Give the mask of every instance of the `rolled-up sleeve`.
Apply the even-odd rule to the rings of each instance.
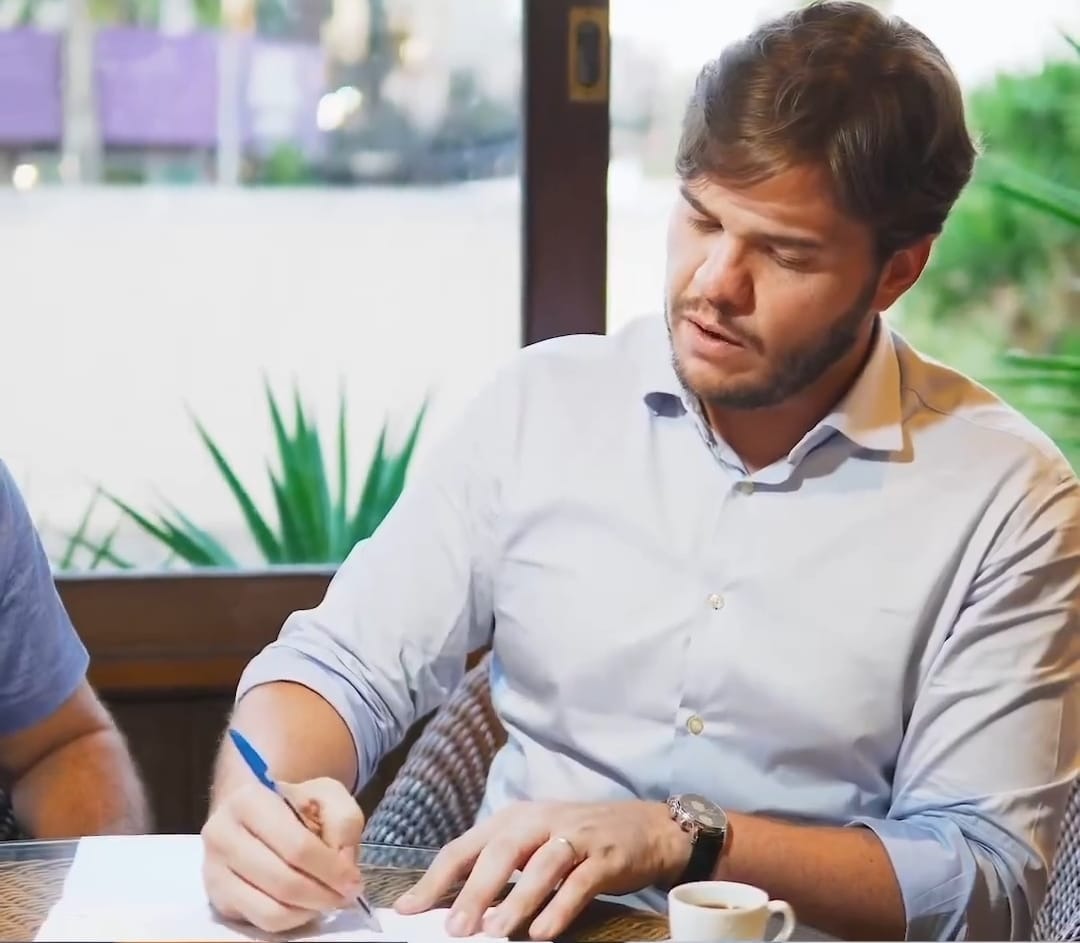
[[[485,389],[418,467],[389,513],[372,536],[358,543],[335,574],[322,601],[313,609],[292,613],[277,638],[251,661],[238,684],[237,701],[257,685],[275,681],[298,682],[319,694],[338,711],[352,734],[358,761],[357,790],[368,780],[380,759],[400,741],[414,721],[439,706],[463,675],[467,654],[490,641],[493,625],[491,559],[498,505],[501,457],[510,441],[503,432],[500,418],[510,406],[504,379]]]
[[[891,807],[885,819],[861,817],[850,822],[874,830],[892,861],[907,912],[907,939],[1029,939],[1033,918],[1043,898],[1068,791],[1080,770],[1080,490],[1074,477],[1061,470],[1025,481],[961,607],[952,634],[939,651],[916,698],[897,762]]]

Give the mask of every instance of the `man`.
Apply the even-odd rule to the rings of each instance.
[[[23,499],[5,464],[0,461],[0,772],[10,791],[11,810],[19,830],[39,839],[68,838],[97,834],[136,834],[148,831],[149,817],[145,795],[123,738],[86,679],[88,655],[71,624],[55,588],[49,564]]]
[[[457,878],[467,878],[448,919],[451,932],[526,930],[551,940],[594,894],[639,892],[658,907],[671,884],[712,876],[757,884],[792,903],[802,922],[834,935],[862,938],[1025,938],[1042,897],[1067,790],[1080,767],[1080,488],[1060,453],[1029,423],[965,377],[922,357],[884,324],[881,314],[914,284],[975,159],[956,80],[936,47],[917,30],[857,3],[820,3],[769,22],[703,69],[688,107],[676,162],[681,182],[669,224],[665,318],[647,318],[610,337],[565,337],[527,349],[474,403],[371,539],[356,546],[316,610],[296,613],[242,677],[234,720],[286,781],[318,779],[357,826],[349,798],[416,718],[438,705],[461,677],[467,652],[493,644],[492,696],[509,738],[494,762],[478,825],[448,846],[399,908],[428,909]],[[205,837],[207,893],[219,911],[275,930],[347,901],[359,878],[347,856],[308,837],[227,748],[221,754]],[[522,873],[503,903],[490,906],[516,868]]]

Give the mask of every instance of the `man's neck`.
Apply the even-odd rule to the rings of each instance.
[[[849,353],[812,384],[787,400],[776,405],[757,409],[731,409],[702,402],[703,412],[710,427],[740,458],[749,473],[764,468],[783,458],[831,411],[855,383],[872,351],[878,330],[884,329],[882,324],[875,329],[868,331]]]

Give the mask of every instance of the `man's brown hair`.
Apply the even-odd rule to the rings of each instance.
[[[955,200],[971,176],[977,149],[966,127],[962,94],[955,76],[940,50],[922,33],[898,17],[887,17],[865,3],[836,1],[814,3],[770,21],[731,46],[701,70],[686,112],[675,167],[685,181],[705,177],[738,185],[754,183],[795,165],[819,165],[827,172],[838,204],[846,213],[870,226],[882,258],[926,235],[939,233]]]

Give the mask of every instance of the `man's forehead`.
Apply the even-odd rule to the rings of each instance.
[[[773,228],[805,230],[821,237],[838,237],[855,224],[841,209],[833,195],[830,178],[824,169],[809,165],[797,165],[751,182],[740,182],[705,176],[683,181],[681,187],[684,197],[695,207],[712,215],[735,214],[749,222],[756,220]]]

